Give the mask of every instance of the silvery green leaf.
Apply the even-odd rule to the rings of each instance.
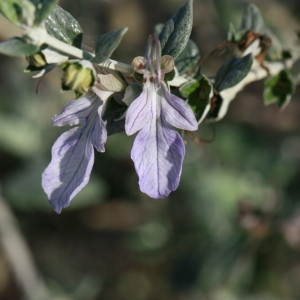
[[[215,86],[216,88],[219,92],[234,86],[244,79],[247,75],[251,69],[253,62],[253,57],[251,53],[241,58],[233,58],[224,63],[220,68],[217,73],[215,80]]]
[[[1,1],[0,2],[0,13],[4,15],[7,19],[15,25],[20,25],[22,22],[22,13],[23,5],[21,1],[19,0],[5,0]]]
[[[184,98],[187,98],[187,102],[192,109],[194,113],[197,120],[198,124],[202,122],[208,112],[210,108],[210,100],[213,95],[213,89],[212,85],[208,79],[204,75],[198,80],[193,80],[181,86],[179,90],[181,94]]]
[[[10,39],[0,43],[0,53],[11,56],[21,56],[23,55],[28,56],[38,51],[39,49],[38,47],[27,43],[22,39],[20,38],[14,38]]]
[[[171,55],[174,59],[183,51],[187,44],[191,33],[193,20],[193,0],[188,0],[185,5],[179,8],[175,15],[165,23],[163,29],[159,35],[159,39],[161,43],[162,51],[162,55]]]
[[[248,4],[248,5],[244,11],[240,30],[245,31],[250,30],[256,33],[264,33],[265,25],[264,26],[264,21],[261,14],[259,9],[253,4]]]
[[[69,13],[62,9],[60,6],[56,5],[56,6],[52,13],[48,17],[45,21],[47,32],[52,36],[68,44],[72,45],[76,47],[81,48],[82,39],[83,33],[82,35],[82,30],[79,24],[75,18]]]
[[[175,61],[175,65],[180,75],[184,74],[192,70],[194,74],[197,70],[193,70],[197,64],[200,58],[200,53],[198,48],[196,44],[191,40],[189,40],[186,47],[185,48],[179,55],[176,59]],[[200,68],[195,68],[198,69]]]
[[[269,78],[265,81],[264,100],[265,105],[268,105],[276,103],[280,108],[284,108],[289,102],[293,93],[294,93],[295,87],[292,79],[290,74],[287,70],[283,70],[278,74]]]
[[[101,36],[98,40],[96,46],[95,57],[93,60],[94,63],[99,63],[103,62],[108,59],[119,45],[124,35],[128,29],[129,28],[125,27],[124,28],[117,30],[112,31]]]
[[[59,0],[43,0],[45,1],[40,0],[39,1],[35,1],[36,8],[35,15],[35,19],[34,24],[36,25],[40,25],[51,13],[54,9],[58,1]]]

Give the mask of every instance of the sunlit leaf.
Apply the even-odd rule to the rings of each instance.
[[[0,2],[0,13],[4,15],[9,21],[16,25],[20,25],[22,20],[22,10],[23,6],[21,1],[19,0],[5,0],[1,1]]]
[[[72,45],[76,47],[81,48],[82,39],[83,33],[82,35],[82,30],[79,24],[75,18],[71,14],[67,12],[57,5],[53,11],[48,17],[45,21],[47,32],[54,37],[68,44]]]

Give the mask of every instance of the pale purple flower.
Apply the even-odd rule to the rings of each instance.
[[[106,128],[102,118],[105,105],[100,98],[95,94],[89,97],[83,97],[77,100],[70,101],[63,109],[62,112],[54,116],[53,121],[53,126],[70,126],[79,125],[62,134],[57,140],[53,146],[52,151],[52,159],[50,163],[43,173],[42,178],[42,185],[49,198],[50,203],[56,212],[60,213],[63,207],[67,207],[74,196],[88,183],[93,165],[94,161],[94,148],[100,152],[105,152],[104,145],[107,138]]]
[[[139,179],[140,190],[153,198],[162,198],[168,196],[170,192],[175,190],[178,186],[181,174],[183,160],[185,153],[185,146],[180,134],[171,127],[173,126],[180,129],[192,131],[196,130],[198,127],[197,121],[191,109],[184,100],[170,93],[169,89],[164,80],[165,73],[170,71],[169,65],[174,62],[171,57],[161,57],[160,43],[157,37],[150,37],[149,45],[148,58],[143,60],[139,57],[134,61],[133,66],[137,72],[144,74],[144,86],[143,91],[138,98],[134,100],[127,111],[125,127],[126,132],[129,136],[139,131],[135,139],[131,154]]]

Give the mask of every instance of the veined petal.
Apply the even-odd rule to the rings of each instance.
[[[186,102],[182,99],[170,93],[165,83],[161,82],[161,84],[158,90],[158,98],[159,96],[162,108],[162,114],[167,122],[171,125],[177,128],[192,131],[197,130],[198,124],[194,114],[192,110]]]
[[[88,97],[83,97],[77,100],[73,100],[68,103],[67,104],[60,113],[54,116],[52,122],[53,126],[67,126],[67,125],[71,126],[80,124],[85,125],[87,121],[88,116],[91,114],[92,110],[97,109],[97,106],[101,105],[102,101],[95,95]]]
[[[125,128],[127,135],[131,135],[140,130],[153,118],[152,113],[152,109],[153,103],[155,106],[156,100],[156,86],[148,80],[145,84],[143,91],[139,97],[134,100],[128,109],[126,117]]]
[[[80,127],[74,128],[62,134],[55,143],[52,149],[52,160],[42,175],[42,186],[47,195],[51,205],[57,213],[61,212],[62,208],[67,207],[74,196],[88,183],[94,160],[94,154],[93,147],[90,140],[89,133],[91,126],[86,127]]]
[[[157,119],[153,118],[151,123],[148,123],[139,133],[136,138],[132,149],[131,156],[135,164],[135,167],[139,177],[139,183],[141,191],[153,198],[162,198],[168,196],[170,192],[175,190],[178,186],[181,174],[183,160],[185,153],[185,149],[183,141],[179,134],[168,125],[162,117]]]

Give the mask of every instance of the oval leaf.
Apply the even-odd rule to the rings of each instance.
[[[117,30],[112,31],[103,35],[98,39],[96,47],[96,52],[95,57],[93,60],[94,63],[101,63],[107,60],[112,54],[119,45],[125,33],[126,33],[128,29],[129,28],[125,27],[123,29]]]
[[[3,1],[0,1],[0,12],[11,22],[16,25],[20,25],[22,20],[22,10],[23,6],[20,0],[7,0]]]
[[[39,48],[33,45],[29,44],[26,43],[23,39],[19,38],[14,38],[10,39],[0,43],[0,53],[11,56],[20,56],[24,55],[27,56],[31,55],[39,50]]]
[[[161,43],[162,51],[162,55],[170,55],[175,59],[185,48],[188,42],[191,33],[193,20],[193,0],[188,0],[186,4],[179,8],[175,15],[169,20],[165,24],[160,34],[159,35],[159,39]]]
[[[56,5],[56,6],[52,13],[48,17],[45,21],[46,28],[48,33],[52,36],[66,43],[74,46],[81,49],[82,37],[82,30],[79,24],[75,18],[69,13],[62,9],[60,6]]]
[[[216,88],[219,92],[234,86],[244,79],[250,71],[253,63],[253,57],[251,53],[246,56],[241,58],[233,58],[224,63],[220,68],[217,73],[215,81],[215,86]]]
[[[245,31],[250,30],[256,33],[263,33],[265,28],[264,21],[261,14],[259,9],[253,4],[249,4],[244,11],[243,15],[242,22],[240,29],[241,31]]]

